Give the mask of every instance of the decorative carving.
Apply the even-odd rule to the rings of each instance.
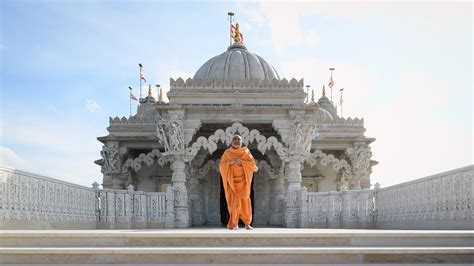
[[[342,170],[344,175],[344,178],[349,176],[352,172],[352,168],[346,160],[336,158],[334,155],[330,154],[328,155],[323,152],[320,150],[315,150],[315,151],[305,158],[305,162],[309,164],[312,168],[318,161],[321,165],[326,166],[329,164],[333,164],[333,170],[337,173]]]
[[[292,129],[290,137],[289,150],[293,153],[300,154],[309,153],[311,148],[311,144],[313,139],[316,132],[316,124],[306,121],[302,117],[297,116],[293,121]]]
[[[269,137],[268,140],[265,136],[261,135],[259,131],[255,129],[250,130],[242,125],[241,123],[235,123],[228,127],[225,131],[221,129],[216,130],[214,134],[206,138],[202,136],[197,138],[197,140],[190,147],[186,149],[186,155],[192,159],[196,155],[200,148],[203,148],[208,150],[211,155],[217,148],[217,142],[220,141],[229,145],[232,137],[235,133],[239,133],[242,137],[242,143],[246,145],[252,142],[257,142],[257,148],[263,155],[267,151],[274,147],[277,153],[282,159],[286,157],[288,153],[288,149],[280,142],[274,137]]]
[[[119,153],[119,149],[118,144],[113,144],[108,146],[104,146],[101,152],[100,152],[103,159],[102,172],[103,173],[119,173],[120,171],[121,157]]]
[[[355,149],[348,149],[347,152],[351,159],[353,171],[355,173],[365,173],[369,171],[370,163],[370,159],[372,155],[371,149],[365,144],[359,144],[357,145],[356,145]]]
[[[156,130],[157,136],[160,142],[164,147],[166,152],[171,153],[180,153],[184,151],[185,144],[184,137],[183,125],[182,120],[177,118],[176,116],[172,116],[170,120],[166,121],[161,121],[157,123],[157,128]]]
[[[143,163],[144,163],[149,167],[153,165],[155,161],[155,157],[157,160],[156,162],[161,166],[163,166],[170,161],[169,159],[163,156],[159,149],[153,149],[152,151],[146,154],[142,153],[137,158],[133,159],[128,159],[124,164],[122,167],[122,174],[127,175],[132,168],[136,172],[138,172],[141,168]]]
[[[285,78],[281,80],[274,79],[270,80],[266,79],[260,80],[255,80],[233,81],[228,80],[224,81],[216,80],[211,80],[203,81],[201,80],[187,79],[185,83],[181,77],[176,80],[172,78],[170,80],[170,87],[172,90],[190,88],[204,88],[221,87],[227,89],[231,89],[237,87],[260,88],[303,88],[304,83],[304,79],[297,80],[293,78],[289,81]]]

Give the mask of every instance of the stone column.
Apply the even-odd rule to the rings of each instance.
[[[172,183],[174,198],[174,206],[175,222],[176,228],[186,228],[190,226],[187,189],[185,184],[186,180],[185,165],[183,158],[175,158],[174,162],[170,165],[173,172],[172,177]]]
[[[301,184],[302,180],[301,171],[301,160],[300,156],[294,155],[290,157],[290,161],[288,165],[287,178],[288,176],[288,183],[286,197],[285,223],[287,228],[294,228],[298,227],[300,223],[301,201],[301,191],[302,187]]]
[[[285,205],[285,194],[284,181],[283,176],[279,175],[276,179],[272,180],[272,188],[273,192],[274,200],[271,201],[273,206],[272,207],[272,211],[270,215],[270,225],[277,226],[282,226],[283,224],[283,212]]]

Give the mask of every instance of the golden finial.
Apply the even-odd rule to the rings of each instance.
[[[311,103],[312,102],[316,101],[315,100],[314,95],[314,89],[312,89]]]
[[[239,29],[239,25],[237,22],[235,28],[235,33],[233,37],[234,37],[234,42],[236,43],[240,43],[242,42],[241,37],[240,31]]]
[[[323,87],[322,96],[326,96],[325,88],[324,84]]]
[[[152,96],[151,85],[152,84],[149,84],[148,95],[149,96],[151,97]]]

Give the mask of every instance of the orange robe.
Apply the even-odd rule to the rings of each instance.
[[[253,157],[249,149],[245,147],[237,148],[231,147],[224,152],[220,162],[219,168],[223,183],[229,216],[228,228],[233,228],[238,226],[239,217],[246,224],[251,224],[252,218],[252,213],[250,197],[250,192],[253,173],[258,170]],[[231,164],[230,160],[236,157],[240,158],[243,162],[240,164]]]

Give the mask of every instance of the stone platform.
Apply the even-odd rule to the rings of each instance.
[[[189,229],[125,230],[7,230],[0,231],[0,263],[77,264],[177,264],[181,263],[196,264],[325,264],[333,263],[342,264],[366,264],[445,263],[454,264],[474,262],[474,231],[389,230],[315,229],[257,228],[251,232],[241,229],[237,231],[230,231],[224,228],[191,228]]]

